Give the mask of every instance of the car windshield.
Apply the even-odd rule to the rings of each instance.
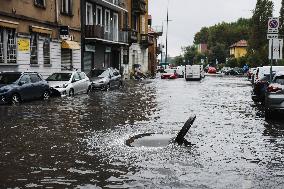
[[[283,76],[279,76],[275,78],[275,83],[277,83],[281,85],[284,85],[284,74]]]
[[[165,73],[175,73],[175,69],[167,69],[163,71],[167,72]]]
[[[100,75],[104,74],[107,70],[99,70],[95,69],[97,70],[92,70],[89,75],[91,78],[96,77],[105,77]]]
[[[13,74],[0,74],[0,84],[11,84],[15,82],[20,78],[21,74],[17,73]]]
[[[47,78],[47,81],[69,81],[72,75],[72,73],[55,73],[53,74]]]
[[[98,76],[99,77],[103,77],[101,78],[105,77],[108,77],[110,74],[111,73],[107,70],[105,70],[105,71]]]

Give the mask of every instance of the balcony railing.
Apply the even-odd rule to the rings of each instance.
[[[129,42],[132,43],[137,43],[138,41],[138,32],[134,30],[127,31],[129,32]]]
[[[104,27],[99,25],[86,25],[85,28],[85,37],[88,38],[104,38]]]
[[[141,45],[145,46],[146,47],[150,46],[154,44],[154,37],[147,34],[141,34],[141,38],[140,41]]]
[[[88,38],[95,38],[105,40],[112,42],[128,43],[128,32],[124,31],[115,31],[117,32],[111,31],[104,31],[104,27],[99,25],[86,25],[85,33],[85,37]]]
[[[120,8],[125,8],[125,0],[102,0],[108,2],[117,6],[122,7]]]
[[[137,14],[142,15],[146,14],[147,10],[146,5],[146,1],[144,0],[132,0],[132,9],[133,13]]]

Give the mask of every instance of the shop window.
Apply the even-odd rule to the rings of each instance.
[[[71,0],[61,0],[62,4],[61,2],[62,7],[61,12],[68,15],[72,15],[73,13],[72,9],[74,8],[72,8],[73,6],[72,7],[73,1]]]
[[[44,64],[50,64],[50,40],[51,39],[48,38],[44,39],[43,48],[43,52]]]
[[[61,69],[64,70],[73,70],[72,57],[72,50],[70,49],[61,49]]]
[[[16,41],[15,30],[13,29],[9,29],[1,28],[0,26],[0,63],[16,63]]]
[[[43,7],[44,9],[45,5],[45,0],[34,0],[34,4],[39,7]]]
[[[30,49],[30,63],[33,64],[38,64],[38,35],[37,33],[33,33],[31,34]]]

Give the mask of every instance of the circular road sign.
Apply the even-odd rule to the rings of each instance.
[[[279,25],[278,20],[274,19],[273,19],[269,21],[269,27],[273,29],[279,28],[278,27]]]

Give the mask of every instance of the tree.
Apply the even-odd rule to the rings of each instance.
[[[280,17],[279,15],[280,23],[279,34],[282,35],[281,38],[284,34],[284,0],[282,0],[281,2]]]
[[[192,45],[194,46],[190,46],[182,48],[184,55],[185,62],[188,64],[194,64],[194,63],[196,60],[197,50],[196,46]]]
[[[273,2],[269,0],[257,0],[256,6],[254,10],[253,9],[253,14],[251,22],[251,32],[249,40],[249,55],[255,57],[252,59],[257,60],[259,66],[260,65],[264,65],[268,63],[268,48],[266,36],[267,30],[267,24],[270,16],[271,17],[272,17],[273,7]]]

